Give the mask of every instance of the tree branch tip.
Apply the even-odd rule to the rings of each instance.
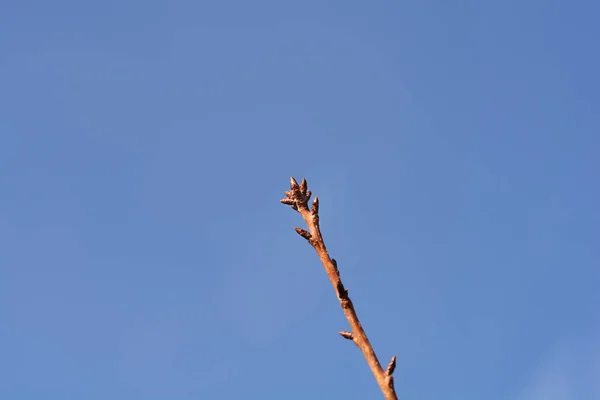
[[[348,340],[350,340],[354,341],[354,337],[353,333],[346,331],[341,331],[339,332],[338,332],[341,336]]]
[[[396,359],[397,361],[396,355],[393,355],[385,371],[386,375],[391,377],[396,367]]]

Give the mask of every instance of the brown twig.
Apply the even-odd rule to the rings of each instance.
[[[384,395],[386,400],[397,400],[394,385],[393,374],[396,364],[396,356],[393,356],[385,371],[381,366],[375,353],[362,327],[355,310],[353,304],[348,295],[348,291],[342,283],[336,261],[329,256],[320,230],[319,219],[319,199],[315,197],[309,209],[308,203],[312,194],[308,190],[306,178],[299,185],[293,176],[290,180],[290,191],[285,192],[286,198],[281,200],[281,203],[291,206],[291,208],[300,213],[308,227],[309,231],[299,228],[295,228],[296,232],[310,243],[316,251],[337,294],[338,299],[353,332],[342,331],[338,333],[343,337],[354,342],[363,354]]]

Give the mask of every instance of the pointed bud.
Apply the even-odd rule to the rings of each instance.
[[[339,334],[346,339],[350,340],[354,340],[354,336],[351,332],[345,331],[340,331]]]
[[[319,203],[318,196],[315,196],[315,197],[312,203],[311,211],[312,215],[318,215],[319,207]]]
[[[293,192],[294,191],[299,189],[299,186],[297,182],[294,177],[290,177],[290,188]]]
[[[311,240],[312,236],[309,232],[301,228],[295,228],[295,230],[298,234],[304,238],[309,241]]]
[[[280,202],[286,205],[291,205],[289,206],[295,205],[296,201],[292,199],[287,198],[285,199],[281,199]]]
[[[300,185],[300,189],[301,193],[306,194],[307,190],[307,182],[305,178],[303,178]]]
[[[391,376],[393,373],[396,367],[396,355],[394,355],[391,360],[387,367],[385,372],[387,376]]]

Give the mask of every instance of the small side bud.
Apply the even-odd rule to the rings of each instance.
[[[311,210],[312,215],[318,215],[319,207],[319,203],[318,196],[315,196],[315,197],[312,203]]]
[[[396,355],[394,355],[388,365],[385,372],[387,376],[392,376],[393,373],[396,367]]]
[[[282,199],[279,201],[283,204],[293,206],[291,205],[295,205],[295,200],[287,198],[286,199]]]
[[[311,240],[312,236],[309,232],[301,228],[295,228],[295,231],[301,236],[305,239],[309,241]]]
[[[337,294],[338,292],[338,297],[343,300],[348,298],[348,291],[343,285],[341,281],[338,281],[336,286]]]
[[[331,257],[331,261],[334,267],[334,269],[338,277],[340,276],[340,271],[339,271],[336,259],[332,258]]]
[[[348,340],[354,340],[354,336],[353,333],[346,331],[342,331],[338,332],[341,336]]]

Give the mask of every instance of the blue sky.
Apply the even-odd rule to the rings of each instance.
[[[599,1],[346,1],[342,2],[226,1],[0,1],[0,327],[0,397],[8,399],[290,399],[377,398],[381,395],[359,351],[335,333],[348,327],[316,254],[292,229],[303,224],[298,214],[279,204],[291,176],[306,177],[313,192],[320,197],[322,230],[382,364],[397,353],[396,387],[401,399],[500,400],[583,400],[600,398],[599,190],[597,185],[600,120]]]

